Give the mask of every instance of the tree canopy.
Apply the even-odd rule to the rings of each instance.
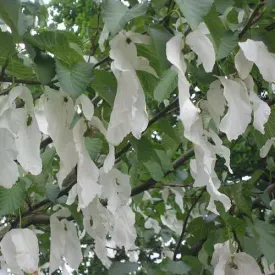
[[[131,274],[244,275],[275,274],[275,164],[274,160],[275,128],[275,0],[127,0],[54,0],[46,4],[39,0],[0,0],[0,212],[1,218],[0,241],[0,274],[105,274],[116,275]]]

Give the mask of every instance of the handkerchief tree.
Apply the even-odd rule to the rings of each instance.
[[[275,0],[88,0],[52,0],[49,4],[39,0],[0,0],[0,257],[0,274],[134,274],[241,275],[274,274],[275,252],[275,106]]]

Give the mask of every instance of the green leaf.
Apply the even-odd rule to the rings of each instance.
[[[226,9],[231,7],[234,6],[234,1],[232,0],[215,0],[215,5],[218,12],[222,14],[226,11]]]
[[[131,272],[135,272],[137,269],[139,265],[138,263],[130,262],[113,262],[113,263],[110,268],[108,272],[109,275],[122,275],[129,274]]]
[[[236,210],[242,213],[244,213],[248,216],[251,216],[251,201],[250,203],[244,195],[244,188],[248,187],[250,186],[246,183],[244,183],[238,182],[240,183],[235,183],[230,187],[231,193],[231,195],[235,202],[237,210],[236,208]]]
[[[99,155],[101,151],[103,144],[102,140],[99,138],[94,138],[86,137],[85,140],[85,144],[89,154],[91,158],[94,162]]]
[[[164,99],[168,99],[170,95],[176,88],[178,83],[177,82],[177,74],[174,70],[170,69],[164,72],[164,73],[161,77],[154,91],[154,97],[160,104]]]
[[[198,240],[199,240],[203,239],[207,237],[208,229],[207,225],[202,217],[200,217],[193,219],[189,224],[187,230],[191,235],[189,239],[188,237],[188,244],[191,245],[191,246],[196,244]]]
[[[51,182],[47,183],[46,188],[47,197],[48,197],[50,201],[55,202],[58,197],[60,190],[59,186],[57,184],[49,183]]]
[[[55,75],[55,62],[54,58],[49,55],[41,53],[34,58],[34,60],[36,67],[36,71],[38,79],[41,83],[45,85],[49,83],[53,78]]]
[[[74,127],[82,116],[81,117],[81,113],[80,115],[76,110],[75,112],[69,128],[71,129],[75,128]]]
[[[228,32],[225,32],[221,39],[221,41],[218,50],[216,59],[219,60],[225,58],[232,53],[232,52],[237,45],[238,43],[238,37],[237,33],[234,33],[230,31],[226,31]]]
[[[29,35],[29,34],[24,36],[24,41],[31,44],[33,46],[38,48],[49,52],[55,55],[56,58],[64,62],[68,65],[71,65],[78,62],[83,61],[83,57],[81,49],[82,45],[77,36],[72,33],[63,31],[59,31],[44,31],[40,33],[33,36]]]
[[[23,181],[22,181],[12,186],[12,188],[8,189],[1,187],[0,188],[0,215],[6,215],[12,213],[16,210],[21,207],[24,202],[24,201],[26,194]]]
[[[13,55],[16,53],[15,46],[12,35],[8,32],[1,32],[0,30],[0,42],[1,40],[0,47],[0,59],[1,65],[5,63],[6,59],[11,55]]]
[[[255,223],[255,229],[258,234],[258,237],[256,241],[258,243],[261,250],[265,257],[269,263],[270,265],[275,259],[275,248],[274,250],[275,244],[275,225],[273,224],[269,224],[260,220],[257,219]]]
[[[105,71],[95,70],[94,71],[94,78],[91,83],[91,86],[98,94],[101,97],[112,107],[115,98],[117,85],[116,80],[113,74],[113,73]]]
[[[122,2],[118,1],[108,0],[104,0],[103,3],[103,10],[102,8],[103,15],[103,19],[107,27],[111,34],[111,36],[113,36],[117,33],[131,20],[146,13],[147,9],[147,5],[146,3],[142,4],[138,4],[133,7],[134,8],[128,9]]]
[[[221,41],[222,37],[224,34],[226,30],[221,19],[220,18],[217,13],[217,11],[214,5],[213,5],[208,14],[204,17],[204,21],[208,28],[210,32],[212,38],[216,53],[217,54]]]
[[[145,137],[143,137],[139,140],[137,140],[133,138],[132,137],[131,142],[137,153],[137,157],[140,163],[142,163],[146,168],[149,172],[151,176],[154,180],[160,180],[164,177],[164,173],[162,169],[161,162],[156,152],[153,147],[151,142]]]
[[[162,266],[161,270],[164,271],[168,272],[170,274],[187,274],[190,270],[190,268],[185,262],[181,261],[175,261],[177,262],[170,260],[172,259],[165,259],[162,264]]]
[[[63,63],[60,61],[56,60],[56,68],[57,76],[61,86],[61,88],[73,98],[75,99],[79,97],[85,90],[90,82],[92,81],[93,71],[93,66],[91,63],[81,62],[75,64],[70,67],[68,67]]]
[[[12,32],[19,36],[23,35],[26,29],[24,21],[22,11],[21,13],[21,8],[20,1],[18,0],[0,0],[0,16],[7,25],[11,28]]]
[[[166,151],[160,150],[155,150],[155,151],[157,154],[160,160],[163,171],[166,172],[168,171],[173,170],[173,165],[169,156],[168,156]]]
[[[166,43],[171,39],[172,35],[171,33],[167,31],[167,29],[160,25],[151,25],[148,30],[149,34],[153,41],[153,46],[155,50],[158,60],[161,71],[163,71],[169,68],[170,64],[166,57]]]
[[[146,95],[153,97],[153,92],[157,84],[157,78],[151,74],[150,74],[147,72],[142,71],[138,71],[136,72],[139,79],[142,87]]]
[[[187,22],[193,30],[202,22],[204,17],[209,11],[214,1],[215,0],[205,0],[201,1],[187,0],[175,0],[184,16],[186,18]]]
[[[34,76],[33,72],[33,68],[29,65],[24,64],[24,60],[16,56],[15,56],[11,58],[10,58],[6,69],[6,73],[13,76],[17,78],[28,79],[32,79]]]

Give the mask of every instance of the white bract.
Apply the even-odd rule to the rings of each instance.
[[[243,79],[247,78],[253,66],[253,62],[247,59],[244,54],[242,50],[240,49],[238,53],[236,54],[235,59],[235,66],[238,72],[240,78]]]
[[[185,75],[187,67],[182,53],[183,43],[181,34],[177,34],[168,41],[166,45],[166,51],[167,59],[175,66],[178,73],[179,104],[180,106],[180,118],[184,127],[184,136],[189,140],[193,142],[195,146],[195,155],[196,159],[191,161],[191,173],[195,180],[194,187],[201,187],[206,186],[210,196],[210,201],[207,209],[217,214],[216,206],[215,206],[214,201],[219,201],[223,204],[226,211],[230,208],[231,204],[230,199],[225,195],[219,192],[218,190],[221,184],[214,170],[216,159],[215,153],[221,155],[226,158],[226,163],[230,170],[231,171],[229,164],[229,153],[217,138],[216,136],[213,136],[216,144],[214,151],[204,134],[203,124],[199,108],[195,106],[189,97],[189,84]],[[223,104],[219,108],[217,112],[212,114],[218,124],[220,117],[224,111],[224,101],[222,96],[217,97]],[[212,89],[219,92],[219,88],[215,82]],[[209,104],[213,104],[216,100],[212,100]],[[207,65],[204,65],[210,67],[208,62],[205,61]]]
[[[148,44],[150,41],[146,35],[142,35],[131,32],[120,32],[110,43],[111,48],[110,57],[114,60],[112,63],[111,68],[117,80],[117,92],[107,131],[107,140],[112,144],[117,145],[122,141],[125,136],[131,132],[135,137],[139,139],[143,131],[147,128],[148,122],[148,117],[146,109],[145,97],[143,89],[137,76],[135,70],[143,70],[155,75],[155,71],[149,67],[147,60],[144,58],[138,58],[135,43],[144,43]]]
[[[249,94],[250,102],[252,103],[253,109],[253,124],[254,128],[261,132],[263,135],[265,132],[264,125],[268,120],[271,113],[271,110],[267,103],[260,99],[254,91],[254,83],[253,78],[249,75],[244,81],[247,87]]]
[[[213,69],[215,62],[215,52],[214,47],[212,43],[208,37],[204,34],[200,27],[197,28],[197,29],[188,34],[186,38],[186,42],[190,47],[198,56],[198,61],[201,61],[206,72],[211,72]]]
[[[73,136],[75,144],[78,157],[77,162],[77,188],[79,200],[79,207],[83,208],[87,207],[94,198],[101,193],[101,187],[98,183],[99,174],[99,170],[96,165],[90,157],[85,144],[85,139],[84,135],[87,129],[87,126],[83,118],[81,118],[74,127],[73,132]]]
[[[217,127],[219,127],[220,121],[225,111],[226,101],[223,94],[223,89],[221,88],[221,84],[219,80],[215,80],[217,81],[212,82],[207,93],[207,102],[208,112],[209,112]]]
[[[14,273],[19,275],[23,274],[22,270],[27,273],[33,273],[38,271],[39,253],[38,240],[35,234],[32,230],[28,229],[13,229],[7,233],[2,240],[0,244],[3,256],[8,268]]]
[[[74,109],[73,102],[71,98],[61,91],[57,92],[47,88],[47,100],[44,108],[45,110],[45,115],[48,122],[48,127],[47,131],[50,137],[52,138],[56,151],[60,158],[60,169],[57,175],[58,183],[60,187],[62,187],[62,183],[65,178],[71,171],[75,166],[77,162],[77,155],[73,137],[73,132],[70,128],[71,123],[73,119],[74,113]]]
[[[269,82],[275,82],[275,54],[268,51],[267,47],[265,45],[262,41],[256,41],[249,39],[247,41],[243,42],[239,42],[239,45],[246,59],[256,64],[256,65],[259,69],[260,72],[265,80]],[[247,62],[243,62],[242,65],[243,63],[244,68],[241,69],[245,76],[247,72],[251,65]]]
[[[229,141],[234,140],[238,138],[242,134],[245,132],[247,127],[251,120],[252,108],[249,98],[246,86],[241,80],[237,81],[220,77],[220,80],[224,87],[224,96],[228,104],[228,111],[221,121],[220,124],[220,130],[226,134]]]
[[[274,144],[275,146],[275,138],[270,138],[270,140],[269,138],[260,150],[260,155],[262,158],[266,157],[269,151]]]
[[[247,254],[243,252],[236,253],[234,248],[230,249],[229,240],[225,243],[218,243],[213,246],[215,250],[213,254],[211,263],[214,268],[214,275],[242,275],[246,274],[253,275],[260,275],[262,274],[258,265],[254,258]]]
[[[53,214],[50,218],[51,234],[50,257],[50,274],[60,267],[64,265],[63,257],[70,267],[77,270],[79,266],[82,261],[82,255],[80,242],[74,222],[63,219],[60,218],[69,215],[68,211],[61,210]]]

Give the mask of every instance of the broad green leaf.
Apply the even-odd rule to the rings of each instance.
[[[228,32],[225,32],[221,39],[220,45],[219,46],[218,51],[216,55],[216,59],[219,60],[225,58],[232,53],[237,45],[238,41],[238,36],[237,34],[230,31],[226,31]]]
[[[208,229],[208,227],[206,223],[202,217],[197,217],[199,218],[196,218],[191,221],[190,222],[187,229],[191,236],[188,239],[188,244],[192,245],[191,246],[196,244],[198,240],[199,238],[199,240],[203,239],[207,237]]]
[[[53,78],[55,75],[55,60],[49,55],[48,55],[41,53],[40,55],[36,55],[36,56],[34,59],[34,60],[36,67],[36,71],[38,79],[41,83],[45,85],[49,83]]]
[[[260,220],[257,219],[255,223],[255,229],[258,234],[258,238],[256,240],[262,252],[269,263],[270,265],[275,259],[275,248],[274,250],[275,244],[275,225],[273,224],[269,224]]]
[[[6,69],[6,73],[17,78],[27,79],[31,79],[34,78],[33,68],[31,66],[24,64],[24,61],[20,58],[16,56],[14,56],[9,59],[7,68]]]
[[[166,172],[168,171],[173,170],[173,165],[169,156],[167,155],[166,151],[162,150],[155,150],[155,151],[157,154],[160,160],[163,171]]]
[[[10,56],[15,54],[16,53],[15,46],[12,35],[8,32],[1,32],[0,30],[0,42],[1,40],[0,47],[0,59],[1,65],[5,63],[6,59]]]
[[[236,205],[236,211],[239,211],[240,213],[244,213],[248,216],[252,215],[251,214],[251,200],[250,203],[244,195],[244,189],[249,187],[250,186],[246,183],[235,183],[230,189],[232,198],[233,198]]]
[[[161,162],[156,152],[153,147],[152,143],[145,137],[143,137],[139,140],[137,140],[133,138],[132,137],[131,142],[137,153],[137,157],[140,163],[142,163],[146,168],[149,172],[152,178],[156,180],[160,180],[163,178],[164,174],[161,164]]]
[[[158,75],[162,74],[161,73],[160,62],[158,61],[160,61],[157,55],[157,53],[154,47],[151,46],[153,45],[136,44],[138,55],[146,58],[149,60],[150,66],[154,68]]]
[[[16,55],[16,52],[14,40],[11,34],[7,32],[2,32],[0,31],[0,67],[1,67],[8,62],[8,65],[5,71],[8,75],[13,76],[19,78],[28,79],[32,79],[33,75],[33,70],[31,66],[27,65],[25,65],[23,60]]]
[[[23,35],[26,29],[25,24],[23,19],[23,15],[21,11],[20,0],[0,0],[0,18],[2,18],[5,23],[11,28],[12,32],[19,36]]]
[[[171,93],[174,91],[177,86],[177,72],[171,69],[168,69],[168,70],[164,72],[159,81],[154,91],[154,97],[160,104],[164,99],[168,99]]]
[[[45,50],[55,55],[55,57],[69,65],[71,65],[77,62],[83,61],[83,58],[81,50],[81,45],[82,45],[77,36],[72,33],[61,31],[55,30],[57,31],[44,31],[40,33],[33,36],[29,35],[29,34],[24,36],[24,40],[34,46],[42,50]]]
[[[114,98],[115,100],[116,90],[117,84],[114,75],[110,72],[98,70],[94,70],[94,77],[91,83],[91,86],[98,94],[101,97],[111,106],[113,106]]]
[[[212,38],[216,53],[217,54],[221,41],[222,37],[224,34],[226,30],[224,26],[222,21],[218,15],[217,11],[214,5],[213,5],[208,14],[204,17],[204,21],[208,28],[210,32]]]
[[[102,148],[103,144],[102,140],[100,138],[96,138],[86,137],[85,140],[85,144],[87,149],[90,156],[93,161],[97,161],[96,160],[100,153]]]
[[[56,70],[58,79],[62,89],[67,93],[73,98],[75,99],[79,97],[85,90],[90,82],[92,81],[93,71],[93,65],[90,63],[82,62],[76,63],[70,67],[68,67],[63,63],[60,61],[56,60]]]
[[[46,188],[47,196],[51,202],[55,202],[58,197],[60,190],[60,189],[57,184],[54,184],[50,182],[48,184],[47,182]]]
[[[102,8],[103,15],[103,19],[106,25],[112,36],[113,36],[117,33],[131,20],[146,13],[147,9],[147,5],[146,3],[142,4],[138,4],[133,7],[130,9],[121,2],[119,1],[108,0],[104,0],[103,3],[103,10]]]
[[[1,187],[0,188],[0,215],[6,215],[12,213],[16,210],[21,207],[24,202],[25,196],[26,196],[26,192],[23,181],[16,183],[12,188],[8,189]]]
[[[166,44],[170,39],[173,35],[164,28],[163,26],[154,24],[149,27],[148,31],[153,41],[153,46],[155,50],[158,60],[160,69],[162,71],[169,68],[170,64],[167,59],[166,54]]]
[[[76,124],[82,116],[81,117],[81,113],[80,115],[76,110],[75,112],[69,128],[72,129],[73,129]]]
[[[169,273],[167,274],[188,274],[188,273],[190,270],[190,268],[185,262],[181,261],[172,261],[172,260],[167,258],[167,259],[164,260],[162,264],[162,271],[165,271]]]
[[[155,88],[157,84],[157,78],[151,74],[148,73],[143,71],[138,71],[136,72],[141,84],[144,91],[147,96],[153,97],[153,93]]]
[[[255,258],[256,258],[260,257],[261,253],[261,252],[258,245],[256,244],[255,243],[255,238],[251,238],[251,237],[244,236],[243,241],[243,248],[244,252],[250,255]]]
[[[195,1],[193,0],[175,0],[188,23],[193,30],[202,22],[204,17],[209,11],[214,1],[214,0]]]
[[[227,8],[232,7],[234,5],[234,1],[232,0],[215,0],[215,4],[216,8],[219,13],[223,14]]]
[[[110,268],[108,272],[109,275],[125,275],[136,271],[139,265],[138,263],[132,262],[113,262],[113,263]]]

